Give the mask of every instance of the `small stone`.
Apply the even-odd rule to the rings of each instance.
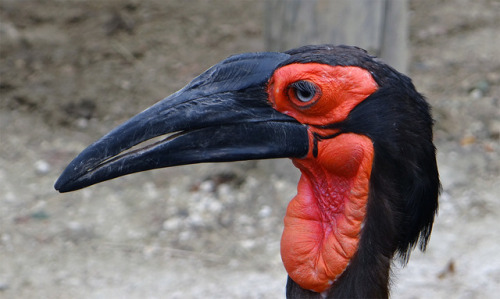
[[[44,160],[39,160],[35,162],[35,170],[37,174],[44,175],[50,172],[51,168],[50,164]]]
[[[76,126],[80,129],[86,129],[88,127],[89,123],[88,119],[87,119],[83,117],[79,118],[78,118],[76,122]]]
[[[74,221],[70,221],[72,222],[69,222],[67,226],[69,230],[74,231],[81,231],[85,228],[84,227],[81,223]]]
[[[180,228],[182,224],[182,220],[177,218],[174,218],[164,221],[162,226],[164,230],[171,231],[176,230]]]
[[[251,249],[255,247],[256,246],[256,242],[255,240],[247,239],[248,240],[244,240],[240,241],[240,245],[244,248],[247,249]]]
[[[187,220],[190,226],[193,227],[200,227],[204,226],[204,222],[203,219],[200,214],[196,213],[195,215],[194,213],[188,217]]]
[[[221,210],[222,212],[223,207],[222,203],[214,199],[213,199],[207,202],[207,204],[206,209],[211,213],[219,213]]]
[[[481,99],[484,95],[483,91],[481,89],[475,88],[470,92],[470,96],[474,99]]]
[[[180,241],[186,241],[190,239],[191,239],[192,235],[190,231],[184,231],[180,233],[179,233],[178,237]]]
[[[215,188],[213,181],[208,180],[203,182],[202,182],[199,187],[200,191],[209,193],[214,191],[214,186]]]
[[[460,142],[461,145],[464,146],[470,145],[475,143],[476,142],[476,138],[473,136],[470,135],[463,137]]]
[[[148,198],[152,199],[157,198],[159,194],[156,186],[153,182],[148,182],[143,185],[144,192]]]
[[[272,208],[266,205],[264,205],[260,210],[258,213],[258,216],[261,218],[266,218],[270,216],[272,212]]]

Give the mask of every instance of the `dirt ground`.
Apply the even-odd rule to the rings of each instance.
[[[197,165],[152,171],[118,179],[76,192],[60,195],[51,187],[67,163],[85,147],[121,122],[181,87],[205,69],[233,53],[264,50],[262,26],[264,1],[227,1],[117,1],[32,1],[0,0],[0,298],[283,298],[286,275],[280,260],[279,247],[283,216],[288,201],[294,196],[298,173],[288,160]],[[395,261],[393,278],[393,298],[496,298],[500,292],[500,90],[500,2],[496,0],[411,0],[411,75],[418,90],[426,95],[434,107],[435,133],[443,189],[439,213],[427,253],[414,252],[408,266],[403,268]]]

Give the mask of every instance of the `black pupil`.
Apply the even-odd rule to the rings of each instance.
[[[313,99],[316,93],[316,87],[313,83],[306,81],[299,81],[292,84],[296,94],[297,99],[301,101],[302,102],[307,102]]]
[[[302,98],[309,98],[311,96],[311,92],[308,90],[299,90],[298,92]]]

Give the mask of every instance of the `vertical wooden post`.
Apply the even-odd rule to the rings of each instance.
[[[409,52],[409,31],[408,0],[386,0],[384,27],[382,29],[383,32],[380,47],[380,52],[379,56],[385,61],[401,72],[405,73],[408,72],[408,66],[410,57]]]
[[[265,8],[265,35],[267,51],[280,51],[308,44],[345,44],[358,46],[367,50],[371,53],[378,56],[400,71],[406,72],[408,61],[408,0],[267,0]]]

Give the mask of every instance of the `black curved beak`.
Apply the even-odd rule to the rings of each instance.
[[[309,146],[307,128],[294,119],[275,110],[267,102],[266,84],[276,67],[288,58],[287,53],[265,53],[250,53],[233,56],[214,66],[196,78],[184,88],[128,120],[91,145],[82,152],[68,165],[55,184],[55,189],[61,192],[74,191],[107,180],[133,173],[158,168],[204,162],[221,162],[258,159],[291,157],[300,158],[307,154]],[[141,143],[160,136],[160,140],[141,147]]]

